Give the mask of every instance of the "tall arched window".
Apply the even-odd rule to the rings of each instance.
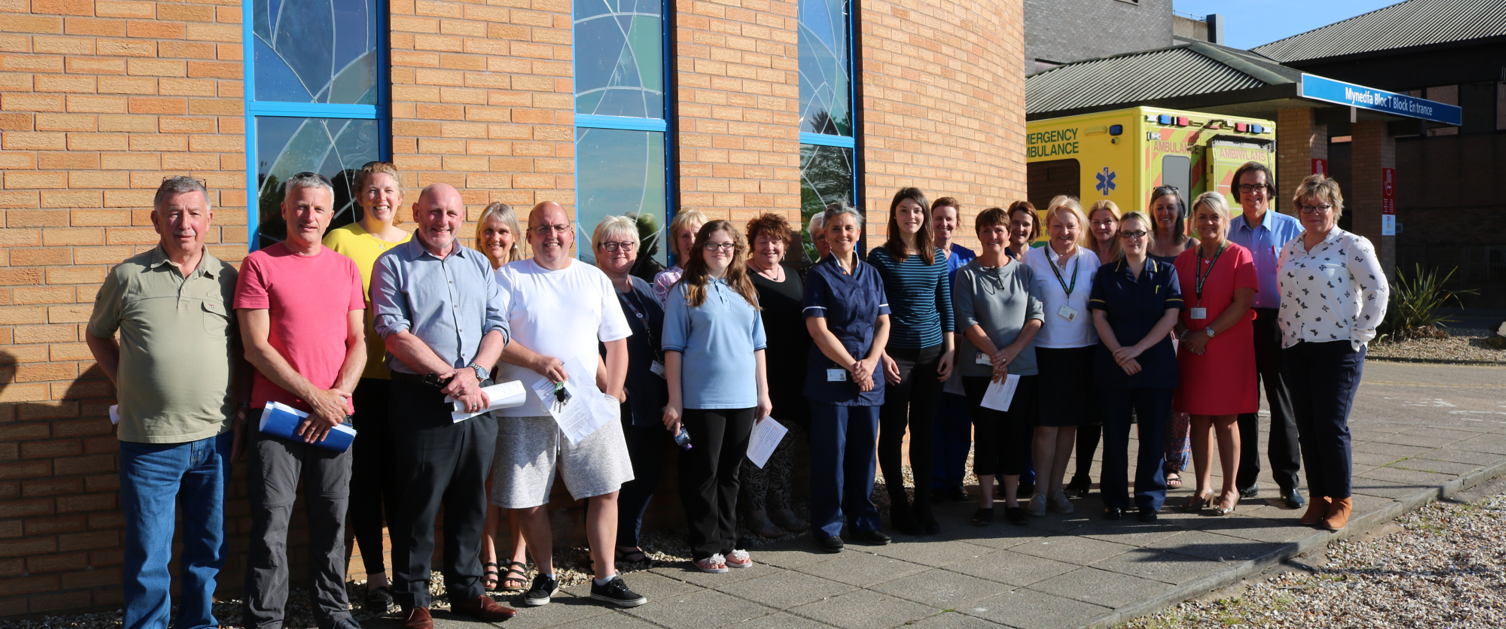
[[[831,203],[844,200],[861,209],[856,196],[852,63],[853,56],[851,0],[799,0],[798,28],[801,130],[800,134],[801,216],[807,228],[811,216],[824,210]],[[815,253],[807,232],[805,238],[807,255],[813,258]]]
[[[295,173],[310,171],[329,177],[334,184],[336,215],[331,228],[357,220],[360,211],[351,193],[354,175],[364,163],[388,156],[386,4],[377,0],[249,0],[243,4],[243,22],[248,182],[248,217],[251,249],[258,249],[284,239],[286,232],[280,213],[282,182]]]
[[[577,222],[582,239],[578,249],[581,260],[595,263],[588,236],[600,220],[607,215],[637,215],[641,239],[640,264],[666,264],[666,246],[662,245],[673,194],[667,165],[671,163],[669,143],[667,41],[664,16],[668,6],[667,0],[575,0],[573,10],[574,34]]]

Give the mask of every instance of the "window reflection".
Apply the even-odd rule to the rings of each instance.
[[[850,68],[848,34],[849,12],[849,0],[800,0],[798,23],[801,131],[805,132],[852,137],[852,124],[850,106]]]
[[[853,149],[813,145],[800,145],[802,238],[807,260],[816,260],[816,252],[809,233],[809,223],[811,216],[824,211],[832,203],[843,201],[856,205],[853,175]]]
[[[344,104],[376,104],[377,45],[375,0],[251,0],[253,16],[254,100],[265,102],[310,102]]]
[[[660,246],[664,233],[666,210],[664,133],[660,132],[578,128],[576,132],[577,194],[577,247],[581,261],[595,264],[594,253],[590,246],[590,235],[602,218],[609,215],[620,216],[646,214],[655,218],[651,221],[639,220],[640,227],[653,226],[648,234],[640,234],[643,243],[639,251],[639,259],[651,259],[662,266],[666,261],[666,247]]]
[[[664,118],[662,58],[663,24],[659,0],[580,0],[575,3],[574,14],[576,112],[586,114],[647,118]]]
[[[352,194],[354,177],[364,163],[378,159],[379,129],[377,120],[310,118],[258,117],[255,121],[255,137],[258,160],[257,171],[258,226],[254,248],[259,249],[286,239],[286,226],[281,217],[280,204],[284,195],[283,182],[293,174],[304,171],[316,172],[330,178],[334,188],[334,217],[329,228],[338,227],[358,220],[361,211]]]

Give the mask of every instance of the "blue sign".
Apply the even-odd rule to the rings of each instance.
[[[1112,171],[1106,166],[1100,172],[1095,174],[1097,182],[1095,188],[1107,196],[1109,192],[1116,189],[1116,173]]]
[[[1402,116],[1457,126],[1462,123],[1462,109],[1457,106],[1330,79],[1303,73],[1300,84],[1300,97]]]

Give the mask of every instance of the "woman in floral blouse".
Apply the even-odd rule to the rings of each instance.
[[[1290,389],[1311,502],[1300,523],[1335,530],[1343,529],[1352,513],[1351,490],[1352,460],[1348,415],[1361,378],[1367,343],[1374,338],[1385,311],[1390,288],[1372,243],[1363,237],[1335,227],[1344,205],[1339,183],[1320,174],[1305,177],[1297,189],[1292,202],[1307,232],[1285,244],[1279,256],[1277,278],[1282,299],[1279,318],[1286,355],[1285,372]]]

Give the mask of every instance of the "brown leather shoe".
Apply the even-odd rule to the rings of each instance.
[[[516,610],[500,605],[484,594],[468,601],[452,603],[451,607],[452,611],[458,612],[486,622],[498,622],[508,620],[516,614]]]
[[[1347,524],[1352,512],[1352,499],[1347,497],[1340,499],[1334,500],[1330,508],[1328,516],[1322,521],[1322,527],[1332,531],[1337,531],[1343,529]]]
[[[404,629],[433,629],[434,625],[430,612],[426,607],[417,607],[405,611],[404,616]]]
[[[1318,524],[1326,518],[1332,505],[1331,498],[1324,496],[1312,496],[1306,513],[1299,520],[1300,524],[1306,526],[1310,526]]]

